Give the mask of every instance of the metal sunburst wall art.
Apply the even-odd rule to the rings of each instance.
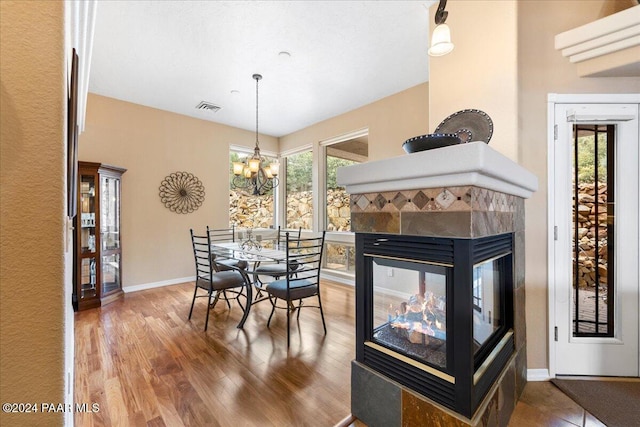
[[[159,195],[163,204],[173,212],[183,214],[191,213],[198,209],[203,203],[205,195],[204,187],[202,183],[197,177],[190,173],[186,172],[175,172],[164,178],[159,188]]]

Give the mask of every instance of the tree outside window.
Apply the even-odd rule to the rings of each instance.
[[[307,151],[300,153],[291,155],[286,158],[286,228],[297,229],[301,227],[305,230],[313,230],[313,205],[312,182],[312,172],[313,164],[311,151]]]

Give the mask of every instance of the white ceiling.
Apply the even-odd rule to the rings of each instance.
[[[90,92],[164,110],[255,131],[255,72],[263,75],[259,88],[259,129],[264,135],[281,136],[370,103],[428,80],[428,55],[429,19],[427,7],[434,1],[416,1],[98,1],[89,82]],[[219,112],[201,111],[194,108],[202,101],[208,101],[223,107]],[[281,51],[291,52],[289,58],[278,55]]]

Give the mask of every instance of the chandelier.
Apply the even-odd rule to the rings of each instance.
[[[233,172],[234,176],[232,180],[233,187],[246,194],[255,195],[264,195],[277,186],[279,182],[277,177],[279,169],[279,163],[276,159],[268,165],[265,158],[261,156],[258,137],[258,83],[263,77],[259,74],[253,74],[252,78],[256,80],[256,138],[254,152],[252,156],[246,158],[244,162],[233,162]]]

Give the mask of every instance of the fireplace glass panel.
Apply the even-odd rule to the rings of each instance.
[[[446,297],[447,281],[451,274],[451,268],[419,262],[403,261],[392,259],[373,257],[372,261],[373,271],[373,341],[400,353],[437,367],[446,368],[446,343],[447,339],[446,318]]]
[[[502,284],[501,269],[499,259],[494,259],[483,262],[474,266],[473,271],[473,328],[474,350],[476,353],[493,333],[499,329],[505,323],[501,311],[501,288]]]

